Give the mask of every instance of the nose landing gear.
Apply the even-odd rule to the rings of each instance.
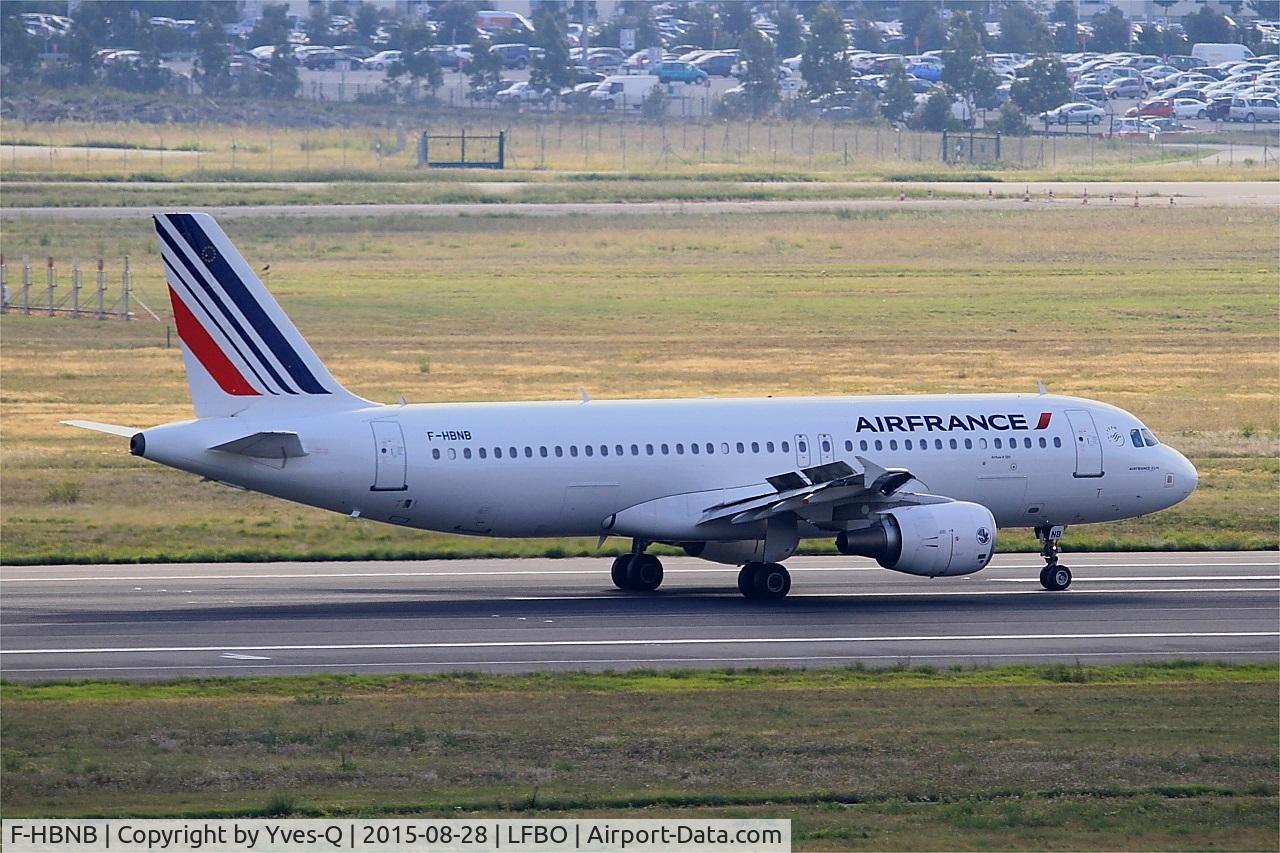
[[[1064,591],[1071,585],[1072,577],[1070,569],[1058,563],[1059,543],[1066,526],[1048,526],[1035,528],[1035,534],[1042,547],[1040,554],[1046,560],[1046,566],[1041,570],[1039,578],[1042,587],[1051,591]]]

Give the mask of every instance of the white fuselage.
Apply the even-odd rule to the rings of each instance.
[[[914,473],[920,491],[987,506],[1001,527],[1035,527],[1109,521],[1152,513],[1182,501],[1196,486],[1196,471],[1176,449],[1142,440],[1144,427],[1133,415],[1104,403],[1061,396],[1000,394],[854,397],[448,404],[378,406],[338,412],[207,418],[145,430],[146,458],[227,483],[334,511],[406,526],[464,534],[512,537],[627,535],[657,540],[751,538],[764,532],[747,526],[682,529],[677,521],[654,530],[612,529],[618,514],[641,503],[686,495],[691,519],[700,508],[772,489],[765,479],[839,460],[861,470],[857,457]],[[307,455],[298,458],[258,459],[207,448],[257,431],[295,431]],[[801,536],[831,536],[841,522],[802,524]]]

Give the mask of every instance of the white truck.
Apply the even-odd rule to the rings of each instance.
[[[1211,66],[1230,61],[1245,61],[1255,58],[1250,48],[1242,44],[1228,43],[1199,43],[1192,47],[1191,55],[1195,58],[1203,60]]]
[[[590,93],[591,102],[604,109],[622,108],[631,109],[640,109],[645,99],[655,87],[663,88],[658,76],[650,74],[634,74],[632,75],[609,75]]]

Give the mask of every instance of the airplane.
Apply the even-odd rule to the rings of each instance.
[[[748,599],[782,599],[792,587],[784,562],[804,539],[831,538],[842,554],[871,557],[886,569],[933,578],[972,574],[990,563],[1000,528],[1033,528],[1045,563],[1039,579],[1046,590],[1067,590],[1073,575],[1057,558],[1066,526],[1132,518],[1172,507],[1189,496],[1198,483],[1195,467],[1130,413],[1106,403],[1046,393],[884,396],[802,398],[646,400],[581,400],[382,405],[354,395],[337,382],[212,217],[202,213],[166,213],[154,217],[195,419],[141,429],[76,419],[65,424],[128,437],[131,454],[221,483],[364,519],[456,534],[499,537],[627,537],[633,546],[610,566],[614,585],[629,592],[653,592],[663,581],[662,563],[646,550],[656,542],[677,546],[690,556],[739,567],[738,590]]]

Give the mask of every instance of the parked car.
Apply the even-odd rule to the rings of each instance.
[[[1255,97],[1236,97],[1232,101],[1229,111],[1228,118],[1232,121],[1240,121],[1252,123],[1257,121],[1270,122],[1280,121],[1280,102],[1273,98]]]
[[[1099,107],[1091,103],[1079,102],[1066,104],[1041,114],[1039,118],[1048,123],[1055,123],[1064,125],[1077,124],[1100,124],[1106,113]]]
[[[375,51],[368,47],[361,45],[337,45],[334,50],[352,59],[363,61],[375,55]]]
[[[1095,84],[1078,84],[1073,88],[1072,93],[1074,97],[1081,101],[1087,101],[1096,104],[1100,104],[1106,102],[1106,95],[1103,86]]]
[[[1152,138],[1158,131],[1145,119],[1137,117],[1116,118],[1112,123],[1108,135],[1114,137],[1132,137]]]
[[[738,58],[735,54],[727,53],[712,53],[701,57],[692,63],[695,67],[704,71],[710,76],[729,77]]]
[[[1177,118],[1169,117],[1159,117],[1147,119],[1146,123],[1161,135],[1182,134],[1192,133],[1198,131],[1195,127],[1182,124]]]
[[[401,62],[402,54],[400,50],[386,50],[375,54],[366,60],[364,64],[366,68],[374,70],[386,70],[392,65]]]
[[[1173,99],[1173,117],[1179,119],[1189,118],[1204,119],[1208,117],[1208,104],[1194,98],[1181,97]]]
[[[514,84],[496,93],[495,98],[497,102],[508,106],[529,105],[548,105],[557,94],[549,89],[541,89],[526,81],[522,81]]]
[[[1140,78],[1119,77],[1107,83],[1103,87],[1107,96],[1112,99],[1127,98],[1140,98],[1146,93],[1146,87],[1144,81]]]
[[[1228,120],[1231,106],[1234,96],[1228,94],[1226,95],[1217,95],[1209,99],[1206,109],[1208,119],[1212,121],[1224,121]]]
[[[504,66],[509,69],[524,69],[528,67],[531,61],[530,48],[527,44],[514,43],[510,44],[501,44],[492,46],[491,51],[502,59]]]
[[[1129,116],[1156,117],[1173,117],[1173,103],[1167,98],[1153,98],[1129,109],[1124,115]]]
[[[705,82],[709,77],[707,72],[687,62],[677,60],[675,61],[664,61],[658,69],[656,75],[661,83],[683,82],[696,84]]]
[[[515,81],[503,80],[472,88],[466,92],[465,97],[469,100],[481,102],[493,101],[498,94],[513,85]]]

